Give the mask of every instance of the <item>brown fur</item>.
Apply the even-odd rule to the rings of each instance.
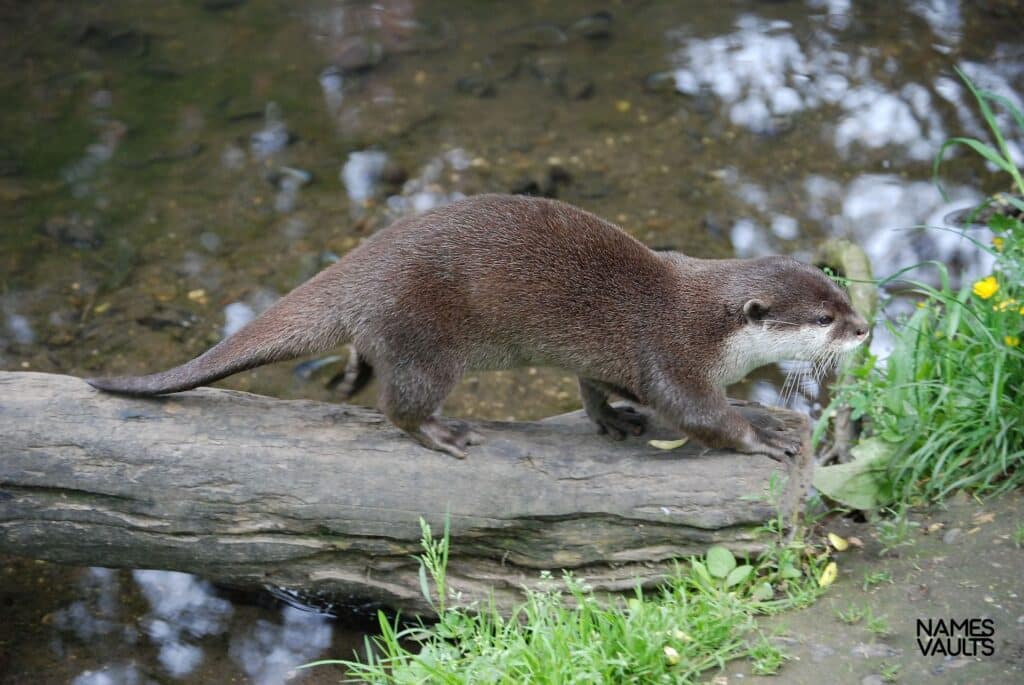
[[[780,456],[799,447],[753,426],[727,404],[720,379],[729,375],[722,345],[743,327],[760,326],[787,336],[787,326],[808,325],[824,312],[837,319],[832,336],[842,339],[866,334],[863,320],[851,309],[846,295],[819,271],[783,256],[752,260],[699,260],[676,253],[655,253],[613,225],[585,211],[555,200],[484,194],[396,222],[293,291],[242,330],[185,365],[149,376],[88,380],[97,388],[126,394],[153,395],[187,390],[259,365],[329,349],[350,340],[359,354],[350,363],[348,393],[367,381],[372,368],[381,382],[380,406],[391,421],[425,445],[460,456],[475,437],[468,429],[443,424],[434,415],[466,370],[534,364],[559,366],[579,374],[585,407],[602,429],[616,435],[643,430],[641,419],[607,404],[611,392],[650,406],[687,433],[709,445]]]

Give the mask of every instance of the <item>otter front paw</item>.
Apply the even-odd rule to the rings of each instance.
[[[803,446],[800,437],[786,430],[781,424],[773,428],[764,428],[760,426],[754,426],[756,438],[756,443],[750,451],[756,453],[762,453],[777,461],[783,462],[790,458],[794,457],[801,452]]]
[[[627,435],[640,436],[646,429],[648,418],[631,407],[615,407],[607,406],[595,417],[591,417],[598,427],[598,433],[605,434],[615,440],[622,440]]]

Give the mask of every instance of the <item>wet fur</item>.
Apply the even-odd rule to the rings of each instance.
[[[765,453],[778,458],[800,447],[754,427],[727,403],[723,387],[757,366],[793,357],[807,346],[848,344],[865,327],[844,293],[818,270],[783,256],[748,260],[700,260],[677,253],[655,253],[617,227],[581,209],[555,200],[484,194],[396,222],[290,293],[246,327],[187,364],[151,376],[89,379],[94,388],[131,395],[157,395],[190,389],[256,366],[333,348],[348,340],[358,352],[345,375],[344,391],[351,395],[375,373],[380,382],[380,407],[391,421],[426,446],[459,456],[475,438],[467,428],[451,427],[434,416],[466,370],[505,368],[527,364],[557,366],[578,373],[586,410],[602,429],[614,435],[642,430],[642,424],[609,407],[607,399],[612,392],[650,406],[682,430],[710,446]],[[825,332],[813,322],[825,311],[837,321]]]

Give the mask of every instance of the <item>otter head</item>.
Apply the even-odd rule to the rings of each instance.
[[[820,270],[787,257],[770,257],[756,260],[757,268],[752,270],[756,275],[746,286],[752,288],[742,307],[744,326],[753,336],[762,340],[775,361],[788,360],[820,361],[827,359],[836,360],[863,343],[869,331],[867,321],[854,310],[846,292]]]
[[[737,381],[755,368],[784,360],[802,360],[814,362],[822,371],[835,365],[867,338],[869,328],[866,320],[854,310],[846,293],[820,270],[787,257],[768,257],[746,261],[733,285],[733,293],[739,308],[739,328],[727,340],[722,378],[726,384]]]

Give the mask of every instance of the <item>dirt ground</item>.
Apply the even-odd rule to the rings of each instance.
[[[718,685],[742,683],[831,684],[879,685],[885,682],[909,683],[992,684],[1024,683],[1024,549],[1020,538],[1024,535],[1024,493],[1017,492],[979,503],[962,494],[951,499],[944,507],[910,516],[911,525],[906,543],[883,553],[884,547],[873,524],[841,520],[828,522],[825,531],[861,539],[865,546],[836,554],[840,574],[825,596],[808,609],[761,620],[761,626],[791,657],[775,677],[752,675],[750,663],[736,662],[712,680]],[[918,620],[930,619],[992,619],[992,656],[956,656],[963,631],[955,633],[949,655],[923,655],[918,645]],[[929,637],[922,632],[921,639],[927,644]],[[977,651],[985,651],[979,641]]]

